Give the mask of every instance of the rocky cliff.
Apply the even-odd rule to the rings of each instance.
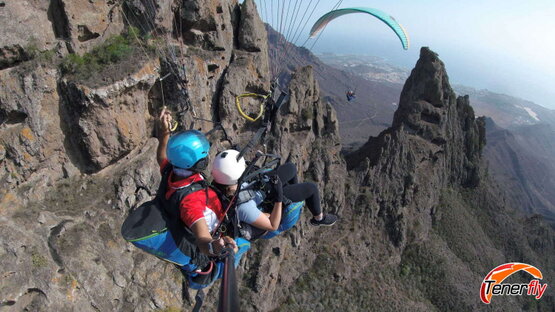
[[[244,92],[265,92],[270,85],[267,37],[253,2],[178,0],[80,1],[1,1],[0,56],[0,177],[0,262],[1,269],[0,310],[13,311],[141,311],[190,309],[192,305],[178,269],[138,250],[120,238],[119,228],[129,210],[153,196],[160,178],[155,160],[154,120],[163,105],[170,107],[181,128],[207,131],[220,122],[233,142],[220,132],[211,134],[212,154],[232,144],[245,145],[259,125],[243,120],[235,109],[235,96]],[[296,69],[284,91],[291,97],[280,109],[265,148],[297,164],[301,179],[319,183],[326,211],[336,212],[343,218],[334,228],[310,228],[306,212],[295,229],[270,241],[257,241],[239,266],[241,304],[244,311],[369,310],[474,310],[480,308],[477,285],[493,266],[509,261],[531,262],[551,274],[555,268],[544,255],[554,254],[553,232],[536,219],[521,219],[498,198],[502,198],[479,169],[484,141],[483,121],[475,119],[467,98],[454,98],[442,61],[426,47],[405,86],[392,126],[345,160],[340,154],[339,125],[335,111],[323,98],[311,67]],[[519,298],[507,298],[495,307],[514,311],[528,303]],[[206,310],[214,310],[218,283],[208,291]],[[552,294],[536,306],[541,310],[553,304]],[[246,101],[245,109],[254,111],[258,103]],[[522,228],[533,224],[535,230],[526,232]],[[10,20],[28,21],[17,26]]]
[[[479,168],[482,149],[485,143],[485,132],[483,120],[476,119],[467,97],[456,97],[448,82],[448,77],[443,64],[435,53],[426,48],[422,48],[420,58],[404,86],[398,109],[395,114],[392,127],[383,132],[377,138],[371,138],[361,149],[347,156],[349,166],[357,172],[357,183],[373,195],[378,209],[375,213],[385,219],[392,241],[400,247],[406,241],[407,235],[420,239],[427,234],[431,224],[431,218],[438,203],[440,194],[436,191],[453,186],[477,186],[479,182]]]
[[[124,242],[119,235],[120,225],[129,210],[152,196],[159,180],[159,174],[154,160],[156,141],[153,137],[153,121],[164,104],[173,111],[182,128],[192,127],[205,131],[212,129],[215,122],[220,122],[235,145],[244,145],[259,125],[246,122],[236,113],[235,96],[245,92],[262,92],[269,89],[268,56],[265,30],[252,1],[246,1],[241,5],[234,1],[111,1],[109,2],[39,1],[10,2],[0,8],[3,22],[14,19],[31,21],[18,28],[12,24],[2,27],[2,59],[0,104],[1,128],[1,180],[3,184],[0,213],[1,237],[2,288],[0,294],[2,308],[53,311],[77,309],[109,311],[114,310],[145,310],[183,306],[181,276],[173,267],[139,252]],[[304,69],[295,74],[287,92],[291,94],[290,100],[282,107],[267,147],[297,163],[302,177],[320,183],[331,211],[339,209],[344,199],[342,188],[327,182],[336,176],[345,176],[345,165],[339,154],[338,122],[333,109],[321,101],[318,87],[310,70]],[[136,28],[141,36],[152,36],[131,46],[134,62],[122,59],[95,70],[93,76],[63,71],[72,51],[89,58],[112,47],[114,35]],[[259,250],[257,262],[246,261],[244,266],[253,270],[262,262],[267,268],[275,261],[276,247]],[[274,241],[284,249],[294,241],[298,250],[301,240],[299,232],[310,231],[304,223],[290,238]],[[211,137],[214,153],[231,144],[216,131]],[[261,273],[258,283],[265,293],[271,292],[270,279]],[[30,34],[35,28],[45,32],[37,43]],[[249,109],[257,104],[246,102],[245,106]]]

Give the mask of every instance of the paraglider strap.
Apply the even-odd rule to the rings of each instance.
[[[274,91],[277,86],[277,83],[273,83],[267,97],[265,99],[262,104],[261,113],[263,113],[263,117],[262,122],[258,130],[244,148],[240,152],[238,159],[243,156],[255,146],[264,140],[265,135],[270,129],[279,109],[285,100],[287,98],[288,94],[282,91],[276,103],[273,98]]]
[[[195,305],[192,311],[195,312],[199,312],[203,304],[205,296],[203,289],[199,289],[195,297]]]
[[[230,146],[235,146],[234,142],[228,134],[221,122],[211,120],[202,118],[194,117],[193,116],[193,120],[196,121],[196,120],[201,121],[212,123],[214,126],[212,129],[205,133],[205,136],[209,136],[213,133],[217,131],[222,131],[222,132],[224,136],[224,140],[226,140],[232,145]],[[194,127],[195,126],[191,127],[194,128]]]
[[[237,157],[238,160],[245,155],[251,149],[262,141],[267,131],[270,130],[271,125],[277,114],[277,112],[286,99],[288,94],[282,91],[276,103],[272,97],[277,86],[277,82],[273,82],[269,92],[262,104],[261,112],[264,116],[261,125],[255,134],[243,149],[242,149]],[[246,176],[252,173],[255,169],[256,162],[262,157],[266,156],[277,156],[278,158],[277,162],[279,165],[279,156],[270,154],[265,154],[259,151],[258,151],[254,158],[238,180],[238,185],[242,185]],[[240,189],[238,187],[234,194],[231,198],[224,212],[226,217],[231,208],[236,206],[236,202]],[[222,232],[220,228],[224,222],[220,222],[216,228],[215,235],[218,235]],[[231,222],[234,231],[238,225],[237,222]]]
[[[271,96],[271,92],[265,95],[254,93],[246,93],[236,96],[235,99],[236,105],[239,112],[241,116],[249,121],[254,122],[261,118],[263,116],[265,107],[265,101]],[[246,97],[257,98],[262,98],[264,101],[261,102],[260,106],[260,110],[256,117],[253,118],[244,112],[241,105],[241,99]]]
[[[268,173],[269,171],[274,170],[278,167],[281,161],[281,157],[278,155],[268,154],[264,154],[264,156],[274,158],[270,161],[266,162],[263,166],[259,168],[254,171],[247,173],[243,179],[246,182],[250,182],[254,179],[253,178],[261,176]],[[242,190],[244,189],[243,187]]]

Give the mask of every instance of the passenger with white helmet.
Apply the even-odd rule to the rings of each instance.
[[[284,200],[295,202],[305,201],[308,208],[313,216],[309,224],[316,226],[332,226],[337,220],[337,216],[323,213],[321,208],[319,191],[316,184],[308,182],[298,183],[296,166],[290,162],[278,167],[274,172],[269,174],[275,178],[265,181],[259,189],[253,190],[247,201],[241,201],[241,196],[238,197],[237,214],[239,221],[249,224],[262,231],[275,231],[280,225]],[[214,180],[213,184],[229,197],[234,194],[238,186],[238,180],[246,169],[246,163],[243,157],[238,158],[239,152],[235,150],[226,150],[217,155],[212,166],[211,173]],[[261,203],[269,200],[273,201],[273,207],[270,214],[261,212]]]

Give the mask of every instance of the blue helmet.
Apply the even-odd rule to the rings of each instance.
[[[182,131],[170,137],[167,147],[166,152],[168,160],[172,165],[179,168],[188,169],[194,166],[198,161],[207,157],[210,148],[210,144],[202,132],[195,130],[189,130],[185,131]]]

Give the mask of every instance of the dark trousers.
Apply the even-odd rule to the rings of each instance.
[[[277,168],[276,171],[283,185],[283,195],[287,198],[294,202],[305,201],[306,204],[313,216],[319,215],[322,211],[320,203],[320,197],[318,188],[316,184],[310,182],[298,183],[296,166],[292,163],[285,163]]]

